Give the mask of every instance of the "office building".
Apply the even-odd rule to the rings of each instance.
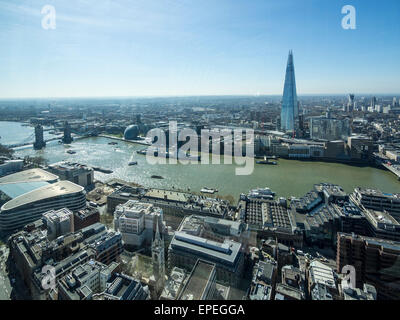
[[[54,266],[56,273],[56,280],[61,278],[70,271],[76,267],[92,259],[104,264],[108,265],[119,261],[119,255],[122,251],[122,242],[120,236],[114,232],[106,230],[105,226],[100,224],[90,226],[78,232],[68,233],[53,240],[47,239],[47,226],[44,219],[40,219],[24,227],[22,231],[16,233],[11,236],[9,241],[10,249],[10,254],[14,262],[15,266],[26,285],[31,296],[35,299],[45,299],[49,296],[50,292],[42,287],[42,280],[48,275],[41,270],[45,265]]]
[[[292,265],[294,262],[294,258],[295,256],[292,251],[291,248],[270,238],[266,240],[261,240],[261,253],[267,257],[271,257],[277,262],[277,266],[278,270],[283,270],[282,268],[287,265]]]
[[[84,238],[84,244],[91,248],[95,253],[95,260],[103,263],[108,265],[112,262],[118,262],[120,259],[120,255],[123,251],[122,237],[120,233],[114,231],[108,230],[102,223],[96,223],[81,230]]]
[[[371,237],[389,240],[396,241],[400,241],[400,223],[391,215],[386,211],[378,211],[364,208],[363,213],[366,218],[367,222],[366,233],[361,233],[354,230],[349,230],[344,233],[349,233],[354,232],[360,235],[367,235]]]
[[[141,282],[127,275],[118,273],[113,273],[111,277],[107,284],[107,288],[103,293],[93,295],[93,300],[149,300],[150,298],[149,288],[141,283]]]
[[[352,136],[347,138],[347,145],[349,149],[349,152],[351,159],[355,160],[364,161],[369,161],[373,155],[374,150],[373,147],[373,141],[369,137],[359,136]]]
[[[114,215],[114,223],[115,229],[120,231],[124,244],[140,248],[146,245],[150,248],[157,225],[163,221],[163,210],[150,203],[145,203],[134,200],[130,200],[123,204],[117,206]]]
[[[91,186],[94,182],[94,170],[90,167],[76,163],[64,161],[55,163],[48,166],[47,170],[52,173],[58,176],[60,180],[67,180],[72,182],[83,187]]]
[[[58,237],[74,231],[73,214],[71,211],[66,208],[64,208],[57,210],[51,210],[43,214],[43,217],[46,222],[47,228],[47,237],[49,240],[53,240]]]
[[[301,293],[302,299],[304,299],[305,295],[305,279],[304,275],[299,268],[296,267],[292,265],[286,265],[281,268],[281,282],[285,285],[296,289],[300,291]]]
[[[282,131],[287,132],[289,131],[294,132],[297,130],[299,112],[298,107],[297,95],[296,86],[294,66],[293,59],[293,54],[290,50],[287,64],[285,80],[283,96],[282,100],[281,119],[281,125],[280,127]]]
[[[50,210],[58,210],[64,208],[74,211],[82,209],[86,207],[86,194],[83,187],[68,181],[62,181],[56,182],[58,177],[39,169],[34,169],[23,171],[0,179],[0,231],[7,233],[20,228],[29,223],[41,218],[43,213]]]
[[[107,210],[113,214],[117,206],[121,204],[125,204],[128,200],[137,200],[141,202],[152,204],[161,209],[165,218],[170,226],[174,229],[178,228],[182,218],[191,215],[198,215],[209,216],[222,219],[234,213],[228,201],[216,198],[211,198],[178,191],[150,188],[133,187],[125,185],[119,188],[107,197]]]
[[[355,267],[356,283],[356,288],[362,288],[365,283],[373,285],[376,288],[378,299],[383,299],[396,300],[400,299],[400,242],[392,241],[369,237],[361,236],[353,234],[338,233],[336,261],[337,265],[337,269],[340,273],[344,266],[351,265]]]
[[[269,285],[259,282],[256,283],[250,287],[249,294],[249,300],[271,300],[272,296],[272,287]]]
[[[23,230],[12,235],[9,240],[10,254],[13,260],[15,268],[23,280],[29,292],[33,298],[41,299],[47,295],[41,284],[41,280],[45,275],[41,274],[42,267],[47,264],[60,269],[61,273],[67,269],[87,260],[94,257],[94,252],[90,249],[86,250],[82,244],[84,239],[82,233],[70,233],[51,241],[47,237],[47,225],[40,219],[24,227]]]
[[[308,245],[331,246],[335,246],[337,238],[337,232],[356,232],[363,235],[369,235],[368,230],[368,222],[363,211],[352,201],[344,190],[338,185],[326,183],[314,184],[314,189],[299,199],[292,199],[291,204],[292,209],[291,214],[298,228],[303,232],[305,240]]]
[[[108,266],[94,260],[89,260],[89,261],[76,267],[71,271],[59,279],[57,283],[58,295],[58,300],[92,300],[94,294],[104,292],[107,288],[107,284],[113,274],[117,269],[119,265],[118,263],[113,263]]]
[[[333,270],[328,266],[322,263],[317,260],[315,260],[310,263],[308,270],[308,290],[309,294],[313,300],[333,300],[338,299],[339,293],[336,282]]]
[[[339,140],[343,140],[347,141],[347,138],[351,135],[351,131],[350,120],[346,118],[347,119],[337,119],[322,117],[310,117],[310,135],[311,139],[332,141]]]
[[[400,194],[394,194],[384,193],[380,190],[361,188],[355,188],[351,198],[359,205],[365,207],[363,208],[379,211],[386,211],[396,218],[400,218]]]
[[[216,265],[212,263],[205,261],[199,259],[194,266],[180,295],[179,296],[178,300],[211,300],[215,294],[216,286]]]
[[[267,261],[260,261],[256,264],[254,268],[253,281],[255,283],[260,281],[266,284],[271,286],[274,290],[276,284],[277,278],[277,268],[276,263],[275,261],[271,261],[265,260]]]
[[[323,145],[319,145],[299,144],[295,144],[291,145],[288,145],[288,153],[287,157],[290,158],[296,158],[301,159],[310,158],[308,159],[315,158],[323,158],[324,156],[325,149]]]
[[[49,275],[46,270],[42,268],[47,264],[43,264],[38,268],[34,271],[31,277],[31,281],[30,294],[33,300],[57,300],[58,298],[57,281],[70,272],[75,268],[91,260],[94,258],[93,253],[90,249],[83,249],[78,251],[74,251],[63,260],[55,261],[49,260],[50,264],[46,265],[49,266],[54,267],[55,277],[55,282],[56,288],[49,288],[43,287],[43,283],[48,279]]]
[[[54,183],[59,181],[59,177],[49,172],[39,168],[30,169],[14,173],[0,178],[0,185],[1,185],[30,182],[41,182]]]
[[[301,291],[290,286],[286,285],[282,283],[280,283],[276,285],[275,292],[275,300],[292,300],[296,301],[300,300],[304,300],[304,293]]]
[[[253,272],[253,276],[252,280],[248,294],[250,300],[269,300],[273,299],[275,292],[275,286],[277,274],[277,269],[275,263],[270,261],[259,261],[254,267]]]
[[[372,113],[375,109],[377,100],[375,96],[374,95],[371,99],[369,110],[372,110]]]
[[[376,290],[373,286],[368,284],[364,284],[363,289],[357,288],[347,288],[343,289],[342,293],[343,297],[343,300],[347,300],[352,301],[356,300],[361,301],[376,300],[377,296]]]
[[[24,161],[22,160],[6,160],[0,159],[0,177],[14,173],[21,171],[23,169]]]
[[[228,236],[218,234],[213,230],[209,229],[207,222],[199,220],[202,217],[190,216],[184,219],[173,237],[168,249],[168,269],[170,270],[174,267],[182,268],[189,272],[199,259],[216,264],[217,281],[235,286],[239,283],[242,275],[244,264],[244,258],[242,244],[233,240]]]
[[[240,202],[241,214],[240,221],[248,225],[249,230],[257,232],[257,237],[262,239],[275,238],[281,243],[290,246],[296,246],[301,247],[303,242],[303,235],[297,232],[297,227],[289,213],[289,212],[286,206],[286,201],[283,203],[276,201],[249,198],[243,195],[242,194]]]
[[[89,206],[85,208],[74,212],[74,218],[73,216],[74,224],[74,231],[78,231],[82,229],[98,222],[100,222],[100,213],[98,209],[90,206]]]
[[[185,270],[180,268],[174,267],[171,271],[167,281],[166,282],[163,290],[162,293],[159,298],[161,300],[176,300],[179,296],[182,290],[184,285],[187,278]]]
[[[348,101],[347,106],[345,111],[348,112],[353,112],[355,108],[355,95],[353,94],[349,94],[348,97]]]

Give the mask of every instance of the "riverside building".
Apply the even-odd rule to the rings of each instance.
[[[400,194],[392,194],[384,193],[380,190],[361,188],[355,188],[352,197],[357,204],[361,205],[366,208],[379,211],[386,211],[395,217],[400,218]]]
[[[58,181],[58,177],[41,169],[32,169],[7,176],[0,179],[0,232],[9,233],[21,228],[25,225],[41,218],[43,213],[50,210],[58,210],[64,208],[74,211],[80,210],[86,207],[86,193],[84,188],[69,181]]]
[[[48,166],[48,170],[52,173],[56,175],[62,180],[67,180],[84,187],[91,186],[94,182],[94,170],[90,167],[76,163],[63,161],[63,162],[54,163]]]

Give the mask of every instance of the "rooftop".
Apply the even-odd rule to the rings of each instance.
[[[85,165],[77,163],[64,161],[63,161],[52,164],[51,163],[48,167],[54,170],[61,171],[59,172],[66,171],[75,171],[73,170],[80,171],[87,171],[87,170],[91,171],[93,169]]]
[[[210,282],[213,281],[213,274],[215,274],[215,270],[216,268],[215,264],[210,263],[200,260],[198,260],[192,271],[191,275],[190,275],[185,287],[182,292],[180,299],[183,300],[199,300],[204,299],[206,295],[206,291]]]
[[[292,222],[289,215],[287,208],[274,201],[268,200],[253,199],[249,199],[246,204],[245,222],[251,225],[254,225],[258,228],[277,228],[288,232],[292,232],[293,226]]]
[[[125,203],[117,206],[116,209],[116,214],[121,215],[125,215],[129,217],[132,215],[136,217],[143,214],[150,215],[158,215],[162,213],[162,209],[159,208],[150,203],[138,202],[140,201],[134,200],[130,200]]]
[[[272,284],[273,278],[275,272],[276,266],[274,263],[267,261],[260,261],[258,264],[258,268],[256,274],[257,279],[255,280],[259,280],[263,281],[268,284]]]
[[[316,190],[319,192],[323,192],[328,196],[335,196],[344,197],[347,195],[343,188],[338,185],[327,183],[322,183],[314,185],[315,190]]]
[[[45,186],[49,184],[48,183],[44,181],[39,181],[35,182],[24,182],[5,184],[0,184],[0,192],[2,192],[7,195],[10,199],[13,199],[19,196],[30,192],[37,189]]]
[[[177,231],[171,243],[171,247],[175,248],[179,247],[186,251],[188,250],[193,252],[200,253],[207,256],[211,258],[215,258],[226,263],[230,264],[234,264],[237,257],[240,252],[241,244],[237,242],[225,240],[223,243],[220,243],[197,236],[195,236]]]
[[[374,224],[375,226],[392,225],[398,226],[400,225],[390,214],[385,211],[366,210],[366,216],[370,218]]]
[[[184,193],[166,190],[158,189],[149,189],[146,194],[147,197],[158,198],[165,200],[168,200],[182,202],[186,202],[188,199],[188,195]]]
[[[287,285],[279,283],[276,287],[276,293],[275,300],[280,300],[281,297],[289,296],[290,297],[297,300],[302,300],[303,296],[303,295],[302,291]]]
[[[355,192],[360,192],[362,195],[380,197],[384,197],[400,199],[400,194],[394,194],[384,193],[381,191],[376,189],[364,188],[355,188]]]
[[[135,279],[131,277],[124,274],[115,274],[113,278],[108,282],[109,286],[107,288],[105,292],[107,298],[113,297],[113,299],[124,300],[148,300],[148,293],[143,287],[142,283]]]
[[[59,177],[58,176],[48,172],[39,168],[34,168],[36,169],[31,169],[23,171],[8,175],[4,177],[0,178],[0,184],[20,183],[33,182],[47,182],[51,183],[57,181]]]
[[[178,191],[165,190],[161,189],[150,189],[126,186],[122,186],[111,194],[109,197],[127,201],[131,199],[139,200],[144,199],[155,205],[172,206],[179,206],[183,209],[193,211],[197,211],[203,213],[215,215],[223,217],[229,210],[229,203],[228,201],[216,198],[211,198]]]
[[[317,283],[312,290],[311,293],[312,300],[333,300],[333,296],[332,295],[329,291],[326,285],[325,285],[321,283]]]
[[[169,299],[173,300],[176,299],[178,294],[179,294],[181,286],[182,286],[186,278],[185,270],[177,267],[174,267],[171,272],[170,275],[169,279],[166,283],[160,298],[163,299]]]
[[[43,214],[43,217],[47,218],[47,220],[52,221],[58,221],[60,222],[70,220],[72,216],[72,212],[68,209],[67,208],[63,208],[59,210],[51,210]]]
[[[315,260],[310,263],[310,277],[313,283],[318,284],[322,284],[328,287],[335,288],[336,286],[333,271],[331,268],[322,263],[317,260]]]
[[[42,200],[64,195],[71,194],[84,191],[84,188],[69,181],[60,181],[53,184],[48,184],[44,186],[24,194],[20,195],[4,204],[1,208],[1,211],[11,210],[24,205]]]
[[[323,199],[320,196],[317,191],[313,190],[312,190],[302,197],[292,202],[298,212],[307,212],[311,210],[319,204],[322,203]]]
[[[264,284],[260,283],[257,283],[252,286],[249,296],[250,296],[250,300],[270,300],[272,291],[272,287],[269,285]]]
[[[396,254],[400,254],[400,242],[388,240],[377,238],[362,236],[355,234],[350,234],[338,232],[338,237],[344,237],[357,240],[364,241],[368,244],[374,245],[376,246],[380,246],[384,249],[388,249],[392,250],[396,252]]]

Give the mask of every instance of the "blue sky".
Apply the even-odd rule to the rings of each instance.
[[[23,0],[0,0],[0,98],[19,97],[69,97],[197,95],[282,94],[288,50],[293,49],[298,94],[370,93],[400,93],[400,0],[394,0],[217,0]],[[345,30],[341,27],[342,7],[349,4],[356,8],[357,30]],[[43,30],[41,9],[48,3],[56,8],[56,30]]]

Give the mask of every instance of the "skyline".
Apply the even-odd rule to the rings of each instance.
[[[119,99],[145,100],[158,99],[171,99],[178,98],[186,99],[191,98],[195,99],[208,98],[252,98],[250,97],[259,98],[278,98],[282,99],[283,94],[277,94],[232,94],[220,95],[216,94],[212,95],[206,94],[190,95],[174,95],[166,96],[168,95],[128,96],[63,96],[53,97],[49,96],[45,97],[0,97],[0,102],[16,101],[47,100],[61,101],[64,100],[96,100]],[[357,93],[355,96],[355,100],[362,98],[366,99],[374,97],[381,98],[387,98],[400,97],[400,93]],[[297,94],[298,101],[300,98],[313,97],[338,97],[343,96],[343,99],[347,100],[349,92],[344,92],[342,93],[327,93],[329,94],[321,93],[315,94],[311,93],[307,94]]]
[[[0,2],[0,38],[6,49],[0,53],[0,99],[79,98],[124,98],[212,96],[255,96],[282,95],[287,53],[292,49],[296,58],[296,71],[298,95],[337,95],[351,92],[357,95],[396,95],[400,65],[396,55],[400,48],[397,36],[400,26],[400,4],[394,0],[388,0],[380,4],[375,1],[351,1],[357,12],[357,30],[343,30],[341,8],[348,3],[344,1],[323,3],[317,0],[309,0],[301,3],[291,0],[281,1],[255,1],[250,5],[244,1],[197,2],[191,1],[107,1],[94,5],[95,1],[79,2],[51,1],[57,12],[56,30],[45,30],[40,26],[43,16],[40,12],[46,1],[33,2],[28,0],[4,1]]]

